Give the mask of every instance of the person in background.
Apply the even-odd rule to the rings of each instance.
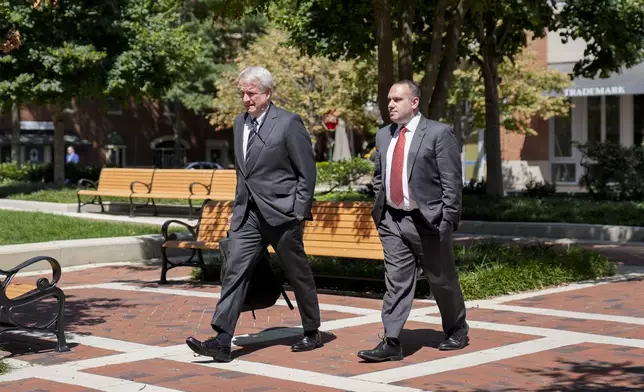
[[[74,148],[71,146],[67,147],[66,163],[71,163],[78,164],[80,160],[79,161],[79,157],[75,152]]]

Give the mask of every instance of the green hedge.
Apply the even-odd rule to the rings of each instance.
[[[569,248],[539,244],[526,245],[518,244],[508,244],[484,241],[475,243],[470,246],[455,246],[454,250],[462,288],[467,300],[480,299],[520,292],[539,289],[582,280],[594,279],[615,274],[616,266],[600,253],[576,247]],[[382,260],[370,260],[330,257],[308,256],[319,289],[346,290],[375,294],[381,294],[385,291],[384,280],[384,264]],[[217,281],[218,277],[217,263],[216,261],[203,278],[199,269],[193,271],[193,278]],[[422,296],[428,286],[421,281],[416,294]],[[279,261],[272,255],[273,266],[279,271]]]
[[[16,166],[11,163],[2,163],[0,166],[0,183],[12,182],[35,183],[49,183],[53,182],[54,172],[52,164],[35,164],[29,163]],[[96,168],[92,166],[87,166],[71,163],[65,164],[65,177],[68,183],[75,184],[82,178],[86,178],[94,181],[98,180],[100,172],[100,168]]]

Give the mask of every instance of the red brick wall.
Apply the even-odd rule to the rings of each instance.
[[[90,100],[80,100],[73,103],[74,113],[64,114],[66,132],[73,130],[81,137],[92,144],[88,146],[77,146],[76,150],[82,162],[87,164],[104,165],[106,158],[103,149],[107,135],[116,130],[123,138],[127,146],[126,155],[126,166],[153,166],[153,152],[150,146],[151,141],[159,137],[172,135],[172,125],[168,117],[163,114],[163,106],[150,102],[136,103],[130,102],[123,107],[122,114],[108,114],[106,106],[101,102]],[[193,161],[208,160],[206,156],[206,139],[225,139],[232,147],[232,131],[215,131],[204,116],[184,110],[183,117],[185,125],[182,137],[190,146],[187,152],[187,162]],[[21,110],[21,121],[51,121],[51,114],[46,107],[34,105],[24,105]],[[0,130],[11,133],[11,114],[4,112],[0,118]]]
[[[532,128],[539,134],[535,136],[529,136],[501,131],[501,151],[503,160],[549,160],[548,149],[548,122],[540,118],[535,118],[532,122]],[[547,54],[547,38],[540,38],[532,40],[529,34],[528,39],[528,47],[533,50],[536,57],[536,63],[546,67],[548,63]]]

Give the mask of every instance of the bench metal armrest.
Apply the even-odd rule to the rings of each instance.
[[[168,229],[172,223],[178,224],[187,228],[196,241],[197,236],[196,231],[198,226],[192,226],[182,221],[176,220],[167,220],[162,226],[162,234],[165,240],[176,240],[176,233],[168,233]]]
[[[47,256],[37,256],[27,260],[19,265],[7,271],[0,270],[0,273],[8,277],[2,282],[2,287],[5,288],[9,285],[14,276],[21,270],[38,262],[43,261],[48,261],[52,269],[53,280],[51,282],[46,278],[42,278],[38,279],[37,284],[38,289],[44,290],[56,285],[60,278],[62,273],[60,264],[54,258]]]
[[[189,190],[191,195],[195,195],[193,189],[195,185],[199,185],[203,187],[207,190],[208,193],[210,193],[211,186],[198,182],[194,182],[189,185]]]
[[[134,180],[136,181],[132,181],[130,185],[130,191],[133,193],[138,193],[136,192],[135,192],[134,187],[136,184],[140,184],[146,187],[147,191],[146,193],[150,193],[151,191],[151,185],[143,182],[142,181]]]
[[[98,186],[98,183],[88,179],[80,179],[77,184],[77,189],[88,189],[88,186],[90,186],[97,190]]]

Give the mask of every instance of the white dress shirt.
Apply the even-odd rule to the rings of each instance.
[[[420,120],[420,112],[405,125],[399,124],[394,134],[387,151],[386,160],[386,182],[386,194],[387,204],[395,209],[408,210],[416,209],[417,205],[410,195],[408,180],[408,159],[411,142]],[[402,174],[403,192],[403,203],[400,205],[395,204],[391,199],[390,191],[391,187],[390,185],[392,161],[394,150],[402,127],[406,128],[405,138],[404,157]]]
[[[243,137],[243,150],[244,160],[246,160],[247,146],[250,133],[250,129],[251,122],[253,117],[249,114],[244,124]],[[257,127],[258,132],[262,124],[270,107],[270,103],[261,115],[257,119],[258,124]]]

